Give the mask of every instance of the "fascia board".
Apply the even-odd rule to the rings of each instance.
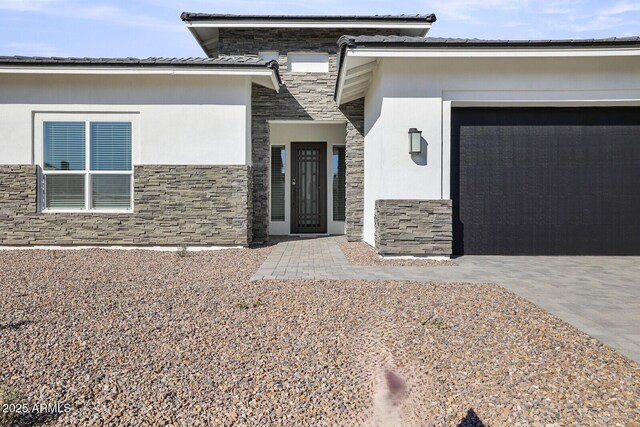
[[[185,25],[192,28],[203,27],[232,28],[355,28],[403,29],[414,30],[427,30],[431,27],[431,23],[413,23],[391,22],[365,21],[284,21],[273,20],[257,21],[253,20],[237,21],[211,20],[209,21],[201,21],[189,22]]]
[[[242,67],[234,68],[230,67],[218,68],[199,67],[195,66],[181,67],[166,67],[160,66],[138,67],[129,67],[123,66],[111,67],[89,66],[91,67],[75,66],[0,66],[0,73],[5,74],[69,74],[92,75],[212,75],[235,76],[272,76],[275,82],[275,73],[271,70],[266,68],[262,69],[247,69]]]
[[[640,48],[584,48],[580,49],[572,48],[553,48],[517,49],[511,48],[499,49],[477,48],[470,49],[460,48],[430,48],[426,47],[404,48],[373,48],[358,47],[346,49],[349,55],[355,57],[389,57],[412,58],[529,58],[552,57],[615,57],[640,56]]]

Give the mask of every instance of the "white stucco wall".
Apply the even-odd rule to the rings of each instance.
[[[251,137],[250,112],[251,83],[249,77],[213,76],[178,76],[156,75],[135,76],[77,75],[19,75],[1,74],[0,79],[0,164],[32,164],[40,141],[36,141],[38,116],[50,117],[56,113],[72,113],[79,119],[82,113],[124,113],[137,117],[137,131],[134,137],[134,164],[226,165],[231,164],[250,164]]]
[[[365,99],[365,184],[364,241],[374,245],[374,207],[376,199],[448,199],[450,182],[450,130],[451,108],[459,106],[587,106],[640,105],[640,57],[611,58],[448,58],[381,58]],[[426,154],[418,157],[408,155],[408,130],[411,126],[420,129],[426,142]]]

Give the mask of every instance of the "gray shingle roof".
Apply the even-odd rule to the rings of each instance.
[[[620,38],[616,37],[599,39],[529,40],[494,40],[459,38],[419,37],[405,36],[354,36],[344,35],[338,41],[339,46],[359,46],[412,47],[476,47],[480,48],[491,47],[515,47],[520,48],[537,47],[619,47],[633,45],[640,46],[640,37],[626,37]]]
[[[268,67],[277,70],[279,65],[274,61],[267,62],[261,59],[254,57],[245,57],[241,56],[218,58],[203,58],[199,57],[185,58],[164,58],[160,57],[138,58],[107,58],[69,57],[48,57],[26,56],[0,56],[0,65],[11,65],[42,66],[46,65],[89,66],[93,65],[110,66],[135,66],[143,67],[152,66],[202,66],[215,68],[218,67]]]
[[[245,15],[217,14],[199,13],[183,12],[180,17],[184,21],[225,20],[229,21],[240,20],[258,20],[262,21],[266,20],[293,21],[380,21],[419,22],[433,23],[437,19],[435,14],[397,15],[341,15],[337,16],[325,15]]]

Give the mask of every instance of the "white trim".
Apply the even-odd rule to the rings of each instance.
[[[131,170],[109,171],[85,170],[48,170],[44,171],[45,174],[50,175],[74,175],[72,174],[84,175],[88,172],[92,174],[101,175],[129,175],[132,173],[133,169]]]
[[[379,62],[375,59],[365,63],[346,70],[347,78],[352,78],[368,74],[374,72]]]
[[[104,246],[55,246],[37,245],[35,246],[0,246],[0,251],[38,250],[79,250],[94,249],[117,250],[138,250],[161,251],[180,251],[185,249],[190,252],[210,251],[214,251],[230,249],[245,249],[241,246],[116,246],[112,245]]]
[[[343,96],[346,98],[358,94],[364,95],[365,91],[368,87],[371,79],[366,79],[366,80],[349,87],[343,84],[342,88]]]
[[[422,30],[425,35],[431,27],[431,23],[425,22],[409,22],[366,20],[342,20],[300,21],[269,19],[261,20],[234,20],[232,21],[211,19],[213,20],[187,22],[186,25],[191,28],[294,28],[343,28],[364,29],[368,28],[379,29]]]
[[[120,210],[112,209],[97,209],[93,208],[85,209],[51,209],[43,208],[39,213],[50,214],[62,214],[60,213],[69,214],[131,214],[135,212],[131,209],[124,209]]]
[[[111,113],[75,112],[55,113],[34,113],[33,117],[34,129],[34,137],[33,141],[34,163],[40,168],[39,178],[43,182],[38,184],[41,188],[39,199],[39,213],[50,214],[63,213],[84,214],[134,214],[134,177],[136,150],[138,143],[138,125],[139,113],[123,113],[117,112]],[[131,124],[131,136],[132,140],[131,155],[131,169],[119,171],[95,171],[90,169],[90,126],[92,122],[126,122]],[[44,160],[44,122],[68,122],[85,122],[85,170],[45,170],[43,166]],[[44,182],[47,175],[84,175],[84,199],[85,205],[83,209],[55,209],[47,208]],[[93,175],[125,175],[130,176],[130,208],[124,209],[97,209],[91,207],[91,190],[92,186],[91,179]]]
[[[318,125],[325,124],[329,125],[340,124],[345,124],[348,122],[345,120],[267,120],[268,125],[269,124],[303,124]]]
[[[336,100],[338,106],[355,99],[366,96],[365,95],[369,85],[373,79],[373,75],[378,65],[378,59],[373,60],[349,69],[347,69],[347,64],[348,56],[346,54],[340,74],[337,79],[337,88],[338,88]],[[348,80],[354,80],[365,79],[366,76],[366,84],[361,92],[357,92],[345,96],[346,89],[351,82]]]
[[[484,101],[476,100],[472,101],[460,100],[455,100],[453,97],[449,98],[443,98],[443,102],[450,102],[452,108],[475,107],[556,107],[560,108],[565,107],[586,107],[599,106],[604,107],[609,106],[613,107],[636,106],[640,106],[640,99],[618,99],[614,98],[606,99],[594,99],[584,100],[570,99],[564,100],[560,99],[554,100],[528,100],[510,101],[488,100]],[[636,91],[640,92],[640,89],[629,89],[624,92]]]
[[[280,84],[277,78],[276,79],[276,74],[273,70],[272,72],[271,70],[270,77],[273,87],[270,88],[273,89],[278,93],[280,92]],[[258,83],[257,80],[256,83]],[[251,79],[254,80],[256,79]]]
[[[441,154],[440,158],[441,180],[441,184],[440,193],[441,199],[446,200],[451,199],[451,115],[451,101],[443,99],[441,103],[441,118],[442,122],[441,131]]]
[[[337,87],[336,94],[336,98],[335,100],[338,107],[342,106],[343,85],[347,71],[347,66],[348,62],[349,52],[347,51],[342,62],[342,67],[340,67],[340,72],[337,77],[337,81],[336,83]]]
[[[580,48],[572,47],[562,48],[558,47],[540,48],[456,48],[450,47],[438,48],[426,47],[404,48],[352,48],[346,49],[346,56],[361,57],[377,57],[428,58],[509,58],[532,57],[613,57],[640,56],[640,47],[594,48]]]
[[[159,66],[141,67],[124,67],[118,66],[114,67],[96,66],[27,66],[21,65],[9,66],[5,65],[0,67],[0,74],[70,75],[198,75],[221,76],[244,76],[253,77],[252,81],[256,83],[275,90],[279,92],[280,85],[276,76],[275,71],[269,68],[248,70],[244,68],[235,68],[213,69],[205,67],[192,66],[186,67],[169,67]],[[263,77],[269,77],[271,85],[265,85]]]
[[[378,255],[379,258],[385,260],[427,260],[442,261],[451,260],[451,256],[396,256],[382,255]]]
[[[371,75],[372,74],[369,73],[353,77],[349,77],[347,82],[343,84],[343,88],[345,89],[365,83],[369,83],[371,79]]]
[[[69,66],[65,65],[53,66],[26,66],[22,65],[10,66],[5,65],[0,67],[0,73],[19,74],[96,74],[121,75],[140,74],[144,75],[148,74],[167,75],[202,75],[267,76],[275,73],[270,69],[264,66],[264,70],[258,69],[247,70],[246,68],[226,68],[222,69],[218,68],[214,69],[196,66],[180,67],[148,66],[149,67],[103,66]]]
[[[378,59],[387,57],[392,58],[531,58],[544,58],[593,57],[619,57],[640,56],[640,47],[624,47],[580,48],[576,47],[520,48],[494,48],[490,47],[458,48],[449,47],[437,48],[426,46],[422,47],[402,48],[381,47],[373,48],[360,47],[345,48],[344,57],[337,80],[336,102],[338,106],[351,101],[365,96],[367,87],[361,92],[355,92],[345,97],[345,80],[349,78],[348,62],[349,57],[372,58]]]

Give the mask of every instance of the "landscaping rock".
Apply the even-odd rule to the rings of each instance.
[[[451,260],[442,260],[430,258],[385,258],[379,255],[373,247],[364,242],[348,242],[340,244],[340,247],[348,261],[353,265],[366,266],[456,266],[457,264]]]
[[[496,285],[347,281],[248,281],[271,249],[259,248],[187,253],[183,258],[172,252],[91,250],[73,251],[13,251],[0,253],[0,382],[31,404],[70,404],[70,411],[39,418],[39,424],[69,426],[130,425],[275,425],[379,425],[389,420],[410,426],[545,425],[633,425],[640,420],[640,366],[532,304]]]

